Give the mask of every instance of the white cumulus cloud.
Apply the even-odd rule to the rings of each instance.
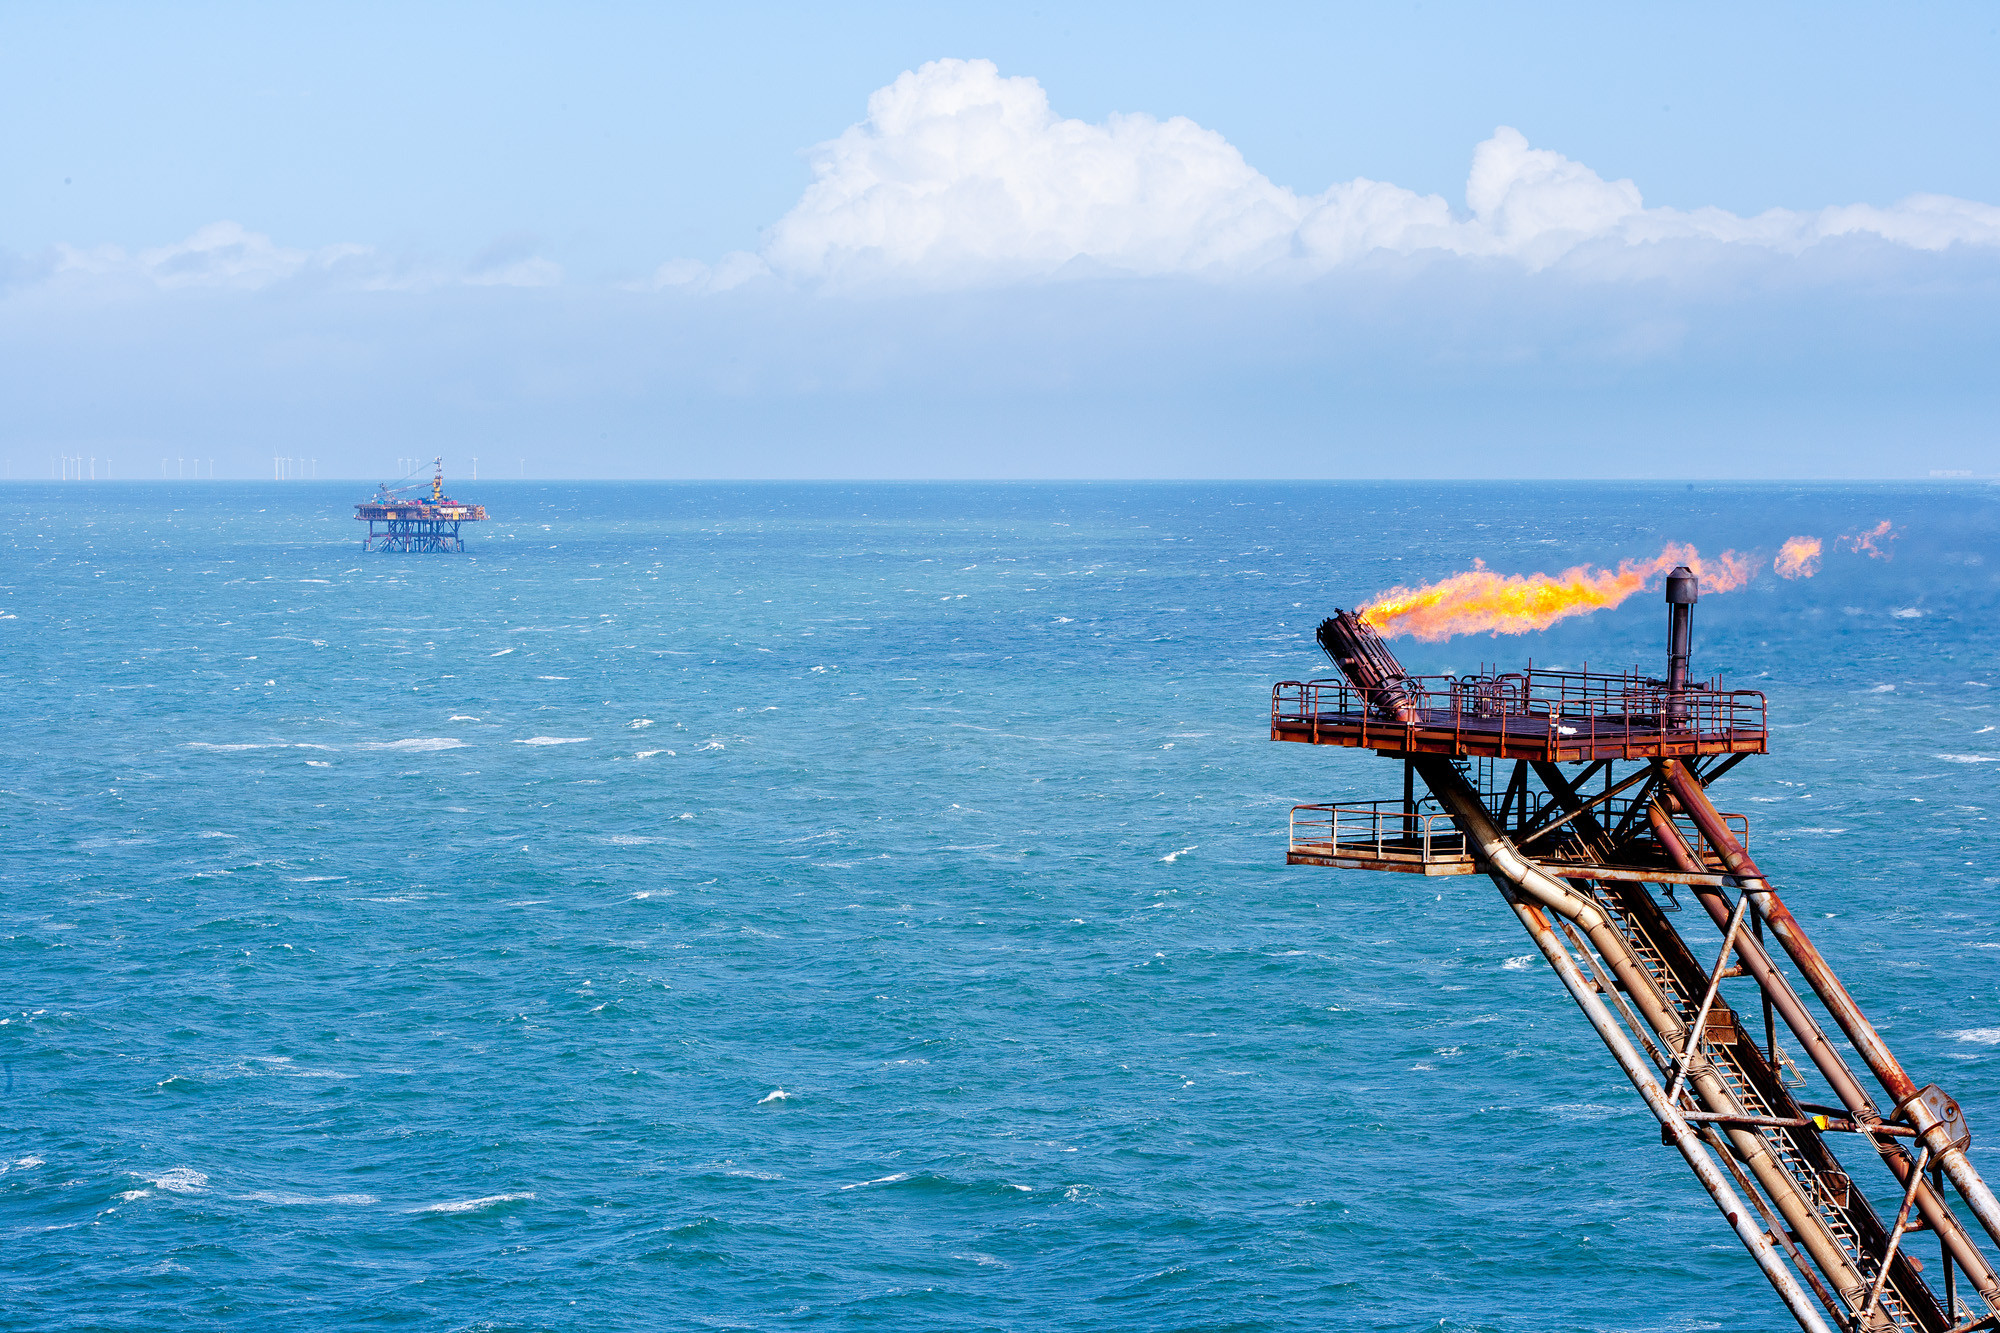
[[[960,288],[1107,274],[1299,283],[1379,255],[1439,254],[1498,260],[1520,273],[1567,265],[1603,277],[1685,270],[1730,252],[1781,260],[1842,237],[1916,251],[2000,247],[2000,207],[1927,193],[1885,207],[1860,204],[1742,216],[1717,208],[1649,208],[1633,180],[1611,180],[1503,125],[1475,147],[1462,202],[1360,177],[1308,194],[1273,183],[1221,134],[1185,118],[1116,113],[1099,124],[1058,116],[1035,78],[1003,75],[991,61],[942,59],[904,73],[868,98],[866,118],[811,151],[814,178],[795,205],[766,231],[757,250],[732,252],[712,264],[678,258],[636,285],[713,292],[772,282],[804,290],[874,283],[913,289]],[[25,263],[0,253],[0,292],[50,283],[142,291],[186,289],[258,290],[282,283],[362,291],[561,286],[566,275],[531,236],[501,241],[465,266],[397,257],[360,243],[292,249],[232,221],[217,221],[174,243],[148,248],[60,245]]]
[[[1633,181],[1612,181],[1504,126],[1475,148],[1462,211],[1442,198],[1363,178],[1341,183],[1305,196],[1271,182],[1220,134],[1186,119],[1122,113],[1097,124],[1056,116],[1036,79],[1003,76],[990,60],[928,62],[870,96],[867,118],[813,151],[814,180],[795,207],[768,231],[760,256],[733,255],[712,285],[731,285],[764,270],[805,281],[895,278],[950,285],[1083,273],[1312,276],[1376,251],[1498,256],[1542,269],[1587,246],[1687,241],[1794,253],[1831,237],[1865,234],[1899,245],[1935,251],[1955,244],[2000,245],[2000,207],[1924,194],[1885,208],[1858,205],[1810,211],[1773,210],[1747,219],[1720,209],[1647,208]],[[709,281],[707,270],[684,263],[661,272],[663,282]]]

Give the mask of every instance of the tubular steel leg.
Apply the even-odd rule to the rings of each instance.
[[[1915,1169],[1904,1195],[1879,1268],[1865,1304],[1855,1319],[1855,1328],[1862,1328],[1872,1316],[1888,1279],[1893,1261],[1908,1226],[1914,1198],[1922,1183],[1922,1173],[1928,1163],[1929,1147],[1921,1147]]]
[[[1739,941],[1737,955],[1761,991],[1765,1002],[1777,1011],[1842,1104],[1863,1124],[1881,1122],[1879,1110],[1756,937]],[[1990,1309],[2000,1309],[2000,1277],[1944,1201],[1942,1191],[1928,1186],[1918,1194],[1917,1204],[1926,1222],[1935,1229]],[[1687,870],[1700,869],[1698,862],[1665,812],[1655,805],[1648,810],[1656,836],[1678,865]],[[1907,1184],[1911,1163],[1900,1147],[1880,1136],[1869,1135],[1869,1139],[1900,1184]],[[1725,899],[1712,889],[1696,887],[1696,896],[1720,928],[1731,914]]]
[[[1616,982],[1604,971],[1587,942],[1576,930],[1572,923],[1558,915],[1554,919],[1579,956],[1583,958],[1601,994],[1608,996],[1631,1033],[1637,1037],[1646,1053],[1662,1071],[1668,1068],[1669,1060],[1649,1035],[1643,1022],[1620,994]]]
[[[1744,914],[1750,903],[1748,895],[1739,894],[1738,901],[1728,921],[1720,953],[1692,1022],[1685,1046],[1677,1060],[1668,1093],[1670,1102],[1677,1096],[1693,1060],[1697,1057],[1705,1032],[1705,1026],[1741,927]]]
[[[1662,776],[1709,843],[1714,846],[1822,1002],[1888,1093],[1896,1107],[1914,1124],[1991,1238],[2000,1241],[2000,1201],[1967,1158],[1961,1143],[1920,1097],[1921,1089],[1913,1082],[1815,947],[1721,818],[1703,788],[1678,760],[1661,760]]]
[[[1601,908],[1516,851],[1496,829],[1478,795],[1448,761],[1426,758],[1416,761],[1426,783],[1449,811],[1470,845],[1476,846],[1489,874],[1497,875],[1528,898],[1574,921],[1595,946],[1648,1023],[1668,1047],[1677,1047],[1686,1037],[1687,1025]],[[1830,1231],[1816,1204],[1806,1199],[1788,1170],[1774,1158],[1771,1146],[1760,1131],[1731,1125],[1728,1139],[1833,1287],[1857,1305],[1868,1281]],[[1688,1081],[1711,1111],[1742,1115],[1744,1108],[1713,1066],[1705,1062]]]
[[[1823,1308],[1838,1321],[1845,1321],[1846,1315],[1838,1299],[1817,1276],[1812,1266],[1790,1238],[1785,1224],[1771,1209],[1737,1163],[1728,1142],[1713,1125],[1701,1125],[1700,1129],[1703,1142],[1715,1152],[1732,1178],[1752,1203],[1765,1225],[1767,1234],[1782,1248],[1800,1276],[1804,1278]]]
[[[1833,1333],[1773,1243],[1703,1147],[1700,1136],[1666,1099],[1659,1083],[1589,983],[1585,981],[1540,908],[1526,901],[1496,874],[1495,881],[1553,969],[1707,1191],[1806,1333]]]
[[[1940,1258],[1945,1294],[1945,1308],[1948,1322],[1955,1325],[1959,1320],[1952,1248],[1947,1238],[1940,1233]],[[1934,1170],[1931,1187],[1934,1192],[1942,1194],[1942,1172]]]

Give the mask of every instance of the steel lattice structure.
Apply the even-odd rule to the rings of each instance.
[[[1971,1140],[1960,1107],[1938,1088],[1911,1079],[1748,853],[1748,821],[1716,809],[1709,788],[1746,757],[1767,752],[1765,698],[1687,679],[1695,577],[1683,567],[1668,578],[1670,663],[1666,677],[1538,671],[1457,677],[1411,677],[1363,619],[1343,610],[1320,626],[1319,639],[1343,677],[1274,687],[1272,739],[1369,749],[1403,763],[1402,799],[1295,807],[1289,862],[1430,875],[1487,874],[1653,1114],[1804,1330],[1963,1332],[2000,1327],[2000,1276],[1946,1201],[1947,1181],[1990,1239],[2000,1243],[2000,1204],[1965,1154]],[[1841,1134],[1888,1169],[1901,1203],[1892,1215],[1877,1211],[1834,1155]],[[1785,957],[1887,1096],[1878,1104],[1779,965]],[[1671,919],[1684,886],[1721,933],[1721,949],[1699,955]],[[1837,1105],[1804,1102],[1801,1058],[1821,1074]],[[1920,1232],[1936,1238],[1939,1262],[1932,1286],[1911,1246]],[[1726,995],[1724,981],[1741,978],[1742,993]]]
[[[357,520],[369,523],[362,549],[411,553],[454,553],[466,550],[460,534],[460,523],[482,521],[488,517],[482,505],[458,502],[443,494],[442,457],[432,460],[436,470],[430,484],[430,496],[405,497],[400,493],[412,487],[380,485],[376,497],[355,506]]]

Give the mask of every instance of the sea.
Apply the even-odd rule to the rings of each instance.
[[[1330,673],[1311,632],[1334,609],[1473,567],[1525,573],[1654,556],[1668,540],[1757,555],[1765,573],[1696,607],[1694,674],[1768,693],[1773,745],[1717,784],[1718,804],[1748,816],[1750,848],[1912,1073],[1962,1101],[1988,1179],[2000,1173],[2000,489],[1988,484],[577,484],[453,483],[491,511],[459,555],[364,554],[352,514],[362,483],[8,483],[0,492],[0,1328],[30,1330],[1732,1330],[1789,1330],[1792,1321],[1487,881],[1286,867],[1287,816],[1295,804],[1399,795],[1394,761],[1268,739],[1271,685]],[[1536,634],[1393,642],[1412,671],[1663,665],[1666,611],[1654,589]],[[1800,534],[1824,540],[1815,577],[1776,578],[1769,557]],[[1887,1174],[1836,1143],[1883,1212],[1896,1206]],[[1838,544],[1889,521],[1876,555]]]

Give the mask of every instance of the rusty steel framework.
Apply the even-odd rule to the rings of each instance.
[[[1668,577],[1669,667],[1666,678],[1542,671],[1457,677],[1410,677],[1371,626],[1344,610],[1320,626],[1319,639],[1343,678],[1278,684],[1272,693],[1272,739],[1368,749],[1403,762],[1401,799],[1298,806],[1292,817],[1289,863],[1434,875],[1487,874],[1659,1123],[1662,1142],[1677,1148],[1803,1329],[1818,1333],[1900,1330],[1953,1333],[2000,1327],[2000,1276],[1946,1200],[1947,1180],[1990,1240],[2000,1243],[2000,1204],[1967,1157],[1970,1136],[1959,1106],[1935,1085],[1919,1086],[1906,1072],[1750,856],[1747,820],[1716,809],[1708,789],[1747,756],[1767,752],[1764,696],[1687,678],[1695,576],[1682,567]],[[1896,1208],[1879,1212],[1834,1156],[1839,1135],[1878,1158],[1893,1179]],[[1788,960],[1887,1098],[1878,1103],[1776,960]],[[1689,891],[1722,938],[1700,953],[1671,920]],[[1803,1062],[1819,1072],[1836,1104],[1806,1102]],[[1923,1232],[1935,1238],[1938,1264],[1929,1284],[1913,1244]]]
[[[413,487],[380,485],[376,496],[356,506],[356,519],[369,523],[362,549],[411,553],[456,553],[466,549],[460,534],[460,523],[487,519],[486,511],[482,505],[457,502],[443,494],[442,457],[433,460],[436,471],[430,483],[430,495],[406,498],[398,492]]]

